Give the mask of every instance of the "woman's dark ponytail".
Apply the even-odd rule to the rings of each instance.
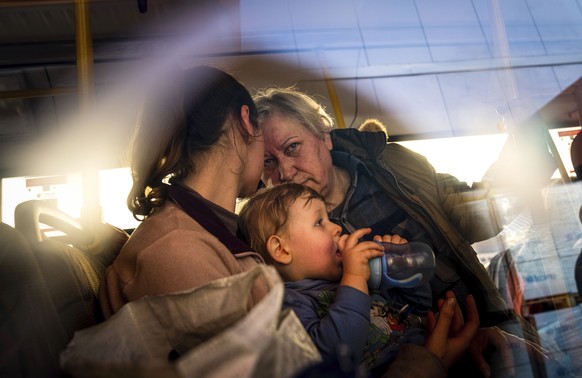
[[[155,95],[145,102],[141,110],[133,140],[131,169],[133,185],[127,200],[128,207],[137,219],[142,219],[147,217],[166,201],[166,192],[162,184],[164,180],[170,177],[181,179],[196,170],[196,156],[209,150],[217,144],[222,135],[226,132],[229,121],[234,121],[246,141],[252,137],[244,127],[240,113],[241,106],[248,105],[250,112],[250,119],[253,127],[258,128],[257,111],[251,96],[247,89],[232,76],[216,68],[205,66],[197,66],[183,71],[178,80],[172,82],[176,85],[156,88]]]

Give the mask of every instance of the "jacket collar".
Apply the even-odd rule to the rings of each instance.
[[[169,199],[176,203],[180,208],[209,232],[216,237],[234,254],[245,252],[253,251],[253,249],[233,234],[216,214],[203,200],[197,193],[186,187],[172,180],[170,185],[165,184]]]

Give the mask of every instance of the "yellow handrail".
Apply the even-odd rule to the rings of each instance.
[[[325,81],[328,92],[329,98],[335,115],[337,126],[341,129],[345,128],[345,124],[340,104],[334,84],[332,79],[325,73],[324,76]]]

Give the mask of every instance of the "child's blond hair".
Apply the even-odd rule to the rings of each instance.
[[[266,248],[266,243],[269,237],[283,231],[288,219],[289,211],[290,206],[299,198],[305,198],[308,202],[314,199],[318,199],[324,202],[324,198],[314,190],[304,185],[292,183],[286,183],[273,187],[261,189],[251,197],[247,201],[240,210],[239,219],[239,231],[242,238],[268,262],[272,262],[269,254]]]

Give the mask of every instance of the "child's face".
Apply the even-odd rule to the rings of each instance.
[[[309,278],[314,279],[323,279],[334,281],[341,279],[342,258],[338,248],[338,243],[341,233],[341,227],[328,219],[325,205],[323,201],[316,199],[308,201],[303,197],[296,200],[294,204],[290,207],[285,240],[286,248],[292,255],[292,269],[297,280]]]

